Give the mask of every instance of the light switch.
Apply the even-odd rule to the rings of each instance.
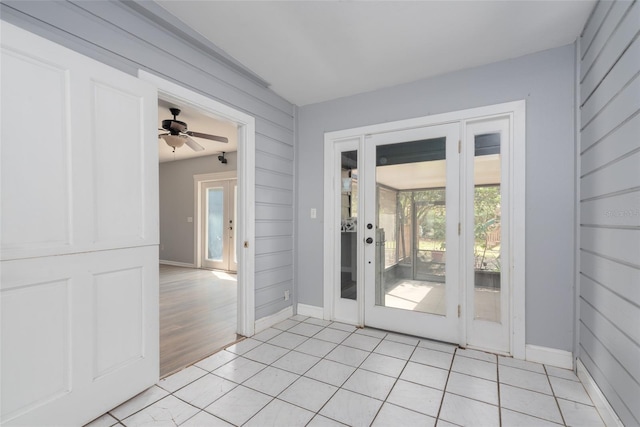
[[[189,223],[193,223],[193,217],[187,217],[187,222]]]
[[[313,220],[314,219],[317,217],[317,212],[316,208],[311,208],[310,212],[310,216]]]

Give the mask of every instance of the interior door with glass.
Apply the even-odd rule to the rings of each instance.
[[[237,271],[236,236],[237,180],[214,181],[203,183],[201,198],[201,230],[203,234],[201,241],[202,267],[230,271]]]
[[[392,132],[367,137],[364,144],[364,165],[360,174],[360,183],[364,190],[364,210],[359,216],[364,219],[363,241],[365,280],[364,322],[369,326],[451,342],[459,342],[459,224],[460,218],[459,153],[459,123]]]

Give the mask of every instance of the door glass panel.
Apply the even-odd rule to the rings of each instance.
[[[446,315],[445,287],[446,247],[446,205],[445,201],[446,179],[446,139],[442,137],[424,140],[377,146],[376,151],[377,218],[376,231],[376,305],[441,315]]]
[[[221,261],[223,256],[224,221],[224,206],[223,201],[224,193],[223,188],[209,188],[207,191],[207,242],[207,259],[213,261]]]
[[[340,248],[341,252],[340,256],[341,262],[341,298],[356,300],[357,296],[356,288],[357,280],[357,261],[358,257],[357,226],[358,184],[357,172],[358,156],[358,151],[344,151],[341,156],[341,189],[340,193],[341,201],[341,233]]]
[[[232,241],[233,241],[231,246],[233,263],[237,265],[237,230],[238,226],[237,219],[237,183],[232,187],[234,188],[233,195],[233,211],[232,234]]]
[[[500,306],[501,300],[501,265],[500,261],[501,241],[501,193],[500,178],[501,174],[500,157],[500,133],[484,134],[475,136],[474,177],[474,277],[474,318],[496,322],[500,322],[501,318]]]

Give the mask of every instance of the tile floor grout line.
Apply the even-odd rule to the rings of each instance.
[[[436,417],[436,425],[440,419],[440,415],[445,397],[447,387],[450,375],[451,375],[452,369],[457,353],[459,347],[455,347],[454,350],[450,365],[448,370],[447,379],[444,386],[442,393],[442,396],[439,407]]]
[[[562,423],[565,427],[567,424],[558,401],[558,398],[551,382],[548,375],[546,367],[543,363],[542,365],[543,369],[548,382],[552,392],[552,396],[553,396],[555,402],[561,417]]]
[[[498,407],[499,422],[499,426],[502,427],[502,415],[501,396],[500,377],[499,372],[500,364],[498,358],[496,354],[496,385],[497,389]]]
[[[387,400],[389,396],[400,379],[401,376],[418,346],[420,342],[418,339],[418,343],[416,343],[413,350],[405,362],[404,366],[403,366],[390,389],[379,408],[372,420],[370,425],[372,425],[375,421]],[[373,351],[370,353],[373,354]],[[388,403],[391,404],[393,403]]]

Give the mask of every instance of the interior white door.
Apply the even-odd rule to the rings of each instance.
[[[2,21],[1,32],[2,109],[1,162],[1,277],[0,292],[2,316],[1,383],[2,404],[0,422],[4,425],[82,425],[157,382],[159,373],[158,340],[158,218],[157,95],[153,86]]]
[[[206,182],[202,184],[201,205],[201,229],[204,236],[200,239],[202,246],[201,250],[202,258],[201,263],[202,267],[231,271],[237,271],[237,254],[236,249],[237,223],[237,179]]]
[[[455,123],[379,134],[366,138],[363,145],[364,165],[359,174],[360,183],[364,188],[364,208],[358,217],[364,220],[363,239],[359,242],[364,256],[365,286],[364,323],[369,326],[451,342],[459,342],[459,223],[460,219],[459,172],[459,124]]]

